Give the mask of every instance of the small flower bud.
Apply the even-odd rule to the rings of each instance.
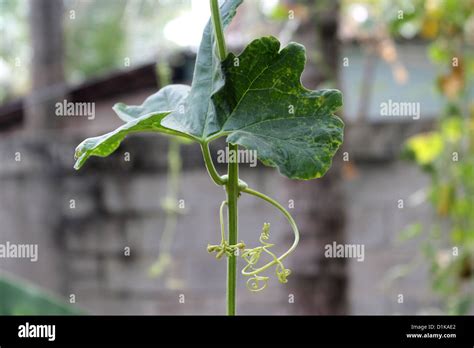
[[[216,259],[221,259],[224,253],[225,253],[225,249],[221,249],[221,251],[220,249],[216,256]]]

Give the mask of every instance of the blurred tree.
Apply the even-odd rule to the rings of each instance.
[[[32,49],[31,70],[32,92],[26,99],[27,103],[26,112],[27,118],[26,122],[28,129],[36,130],[56,127],[58,118],[55,115],[55,105],[57,101],[64,99],[63,94],[66,90],[64,73],[63,20],[63,0],[31,0],[29,4],[30,37]]]
[[[294,277],[297,285],[295,296],[302,305],[297,307],[296,312],[300,314],[343,314],[347,312],[347,278],[346,261],[342,258],[325,258],[324,253],[325,244],[343,243],[345,239],[345,218],[344,197],[341,185],[341,163],[336,156],[332,167],[324,177],[316,182],[302,182],[292,181],[288,183],[289,191],[289,198],[295,200],[295,218],[299,225],[302,237],[299,251],[293,258],[299,267],[294,267]],[[305,44],[309,57],[307,67],[303,79],[304,85],[312,89],[323,82],[338,86],[339,54],[338,25],[339,1],[329,0],[303,0],[296,3],[307,6],[309,18],[302,23],[297,32],[297,41]]]
[[[67,5],[66,10],[65,40],[66,70],[68,80],[76,81],[85,79],[112,70],[127,67],[127,61],[125,55],[126,43],[126,22],[124,16],[127,0],[102,0],[100,1],[90,1],[72,2]]]

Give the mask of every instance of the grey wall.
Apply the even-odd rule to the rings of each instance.
[[[216,244],[219,240],[218,207],[224,196],[224,191],[212,183],[204,170],[198,147],[190,146],[183,147],[184,168],[180,196],[185,202],[184,214],[179,218],[173,250],[173,263],[169,272],[158,278],[150,278],[148,268],[156,259],[164,221],[164,213],[160,203],[166,192],[166,139],[149,135],[131,137],[111,158],[91,160],[79,173],[72,170],[72,152],[80,136],[57,136],[51,137],[16,136],[0,140],[0,242],[39,243],[39,260],[36,264],[25,260],[0,259],[0,269],[24,277],[66,298],[71,294],[76,295],[76,305],[94,314],[223,314],[225,310],[225,260],[217,260],[206,252],[207,243]],[[389,283],[385,281],[395,266],[408,262],[419,252],[419,241],[397,246],[396,237],[400,230],[411,222],[419,220],[429,222],[431,215],[428,204],[397,208],[398,199],[409,201],[412,193],[425,187],[429,181],[418,170],[398,159],[396,154],[401,140],[416,128],[399,125],[376,125],[371,128],[352,132],[347,139],[351,162],[357,170],[345,182],[348,200],[348,242],[365,244],[365,262],[350,261],[350,295],[351,313],[359,314],[418,313],[434,304],[423,267],[399,281]],[[290,276],[288,284],[281,285],[272,277],[266,290],[255,295],[244,288],[245,279],[239,278],[238,311],[243,314],[290,314],[305,303],[288,301],[296,285]],[[240,237],[249,245],[256,245],[263,221],[272,223],[272,240],[277,241],[281,252],[290,245],[291,235],[284,219],[268,206],[249,197],[242,197],[240,204]],[[298,210],[298,197],[287,197],[284,179],[273,170],[265,169],[260,165],[255,169],[242,168],[242,177],[251,185],[275,197],[285,204],[292,198]],[[131,152],[131,162],[123,162],[123,152]],[[22,153],[22,162],[14,162],[15,151]],[[404,304],[398,304],[396,296],[404,293]],[[69,209],[70,198],[76,201],[76,209]],[[124,247],[130,247],[131,256],[124,256]],[[367,131],[378,136],[367,138]],[[180,295],[184,295],[185,303],[180,303]],[[331,197],[314,197],[327,200]]]

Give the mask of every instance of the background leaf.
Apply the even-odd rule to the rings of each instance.
[[[0,279],[0,315],[75,315],[84,314],[80,310],[54,297],[43,290],[27,282],[11,278],[4,275]]]
[[[440,133],[432,131],[433,132],[422,133],[414,136],[410,138],[406,143],[404,149],[404,153],[405,157],[409,158],[413,158],[417,163],[423,166],[427,165],[431,165],[441,154],[443,149],[443,142],[442,137]]]

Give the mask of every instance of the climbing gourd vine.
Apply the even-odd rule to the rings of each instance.
[[[334,113],[342,104],[342,96],[339,90],[329,89],[314,91],[304,88],[300,81],[306,59],[304,46],[293,42],[281,49],[279,41],[273,37],[262,37],[251,42],[239,56],[227,52],[223,31],[229,24],[243,0],[226,0],[220,8],[217,0],[210,0],[212,16],[204,31],[201,43],[198,51],[192,85],[168,85],[148,98],[139,106],[115,105],[113,109],[125,124],[113,131],[102,136],[86,139],[77,147],[75,168],[79,169],[90,156],[106,157],[115,151],[127,135],[138,132],[154,132],[187,139],[200,145],[207,170],[214,183],[225,188],[227,197],[220,206],[221,238],[220,244],[208,246],[208,252],[215,253],[217,258],[227,257],[227,313],[234,316],[236,312],[236,260],[240,255],[247,263],[241,273],[248,278],[247,287],[253,291],[264,290],[269,277],[265,272],[273,267],[278,280],[285,284],[291,271],[283,266],[283,260],[294,251],[299,241],[299,233],[295,221],[283,206],[268,196],[249,187],[239,176],[239,166],[237,161],[229,161],[227,175],[220,175],[216,170],[209,149],[209,143],[225,136],[229,153],[237,153],[239,145],[256,152],[259,160],[267,166],[276,167],[282,175],[292,179],[308,180],[322,177],[331,166],[332,158],[343,141],[343,123]],[[238,198],[243,194],[248,194],[264,201],[278,209],[287,219],[294,233],[294,242],[286,252],[279,256],[271,251],[269,224],[264,224],[260,237],[261,245],[250,249],[243,242],[238,240]],[[270,256],[270,261],[262,265],[258,265],[263,254]],[[224,218],[227,209],[227,236]]]

